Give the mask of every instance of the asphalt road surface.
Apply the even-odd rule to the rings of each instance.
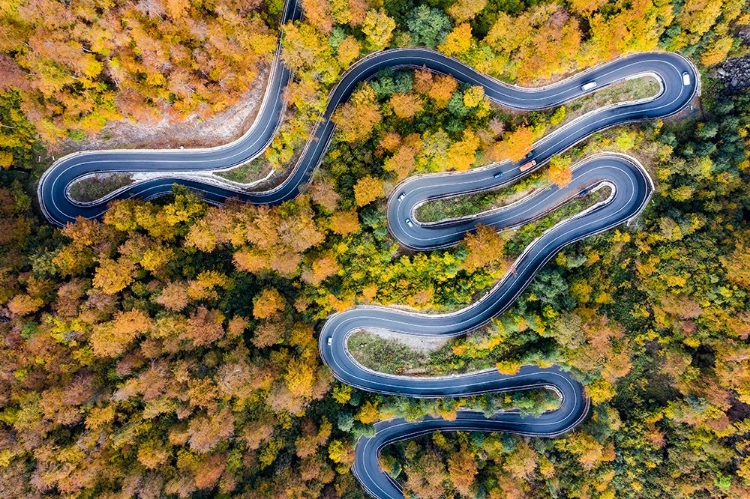
[[[551,438],[566,433],[585,419],[590,405],[580,383],[558,367],[542,368],[524,365],[515,376],[502,375],[495,370],[445,377],[411,377],[390,375],[369,370],[355,361],[347,349],[347,338],[357,330],[379,328],[415,335],[453,337],[480,328],[509,307],[532,280],[538,270],[564,246],[631,220],[643,210],[654,188],[644,168],[633,157],[601,153],[575,165],[572,182],[564,188],[551,187],[506,207],[476,216],[429,224],[418,222],[414,209],[428,200],[496,188],[514,182],[530,172],[520,172],[520,163],[504,162],[467,172],[411,177],[395,188],[388,202],[389,231],[401,244],[420,251],[455,245],[479,223],[500,229],[522,225],[540,217],[574,197],[606,186],[609,196],[578,215],[558,223],[532,242],[514,263],[510,272],[479,301],[457,312],[446,314],[422,314],[376,306],[359,306],[328,317],[319,338],[320,355],[339,380],[363,390],[412,397],[457,397],[542,388],[554,390],[560,398],[559,408],[536,417],[523,417],[517,412],[501,412],[489,418],[475,411],[460,411],[455,422],[432,417],[412,423],[400,419],[378,422],[374,437],[363,437],[357,442],[354,472],[368,493],[379,498],[403,497],[399,485],[381,470],[377,457],[386,444],[436,431],[500,431]],[[531,157],[540,168],[552,157],[600,130],[627,122],[666,117],[682,111],[699,92],[699,75],[689,60],[672,53],[642,53],[610,62],[544,88],[528,89],[503,84],[431,49],[391,49],[370,55],[349,68],[332,92],[325,113],[289,177],[273,190],[251,193],[202,181],[195,173],[221,170],[244,164],[263,152],[276,133],[285,104],[281,95],[291,75],[276,56],[258,117],[248,132],[235,142],[211,149],[94,151],[73,154],[57,161],[42,176],[38,189],[40,205],[51,224],[63,225],[79,217],[98,218],[106,211],[109,200],[136,197],[150,199],[169,193],[176,182],[197,190],[210,202],[220,204],[233,197],[255,204],[277,204],[295,197],[322,159],[335,128],[330,118],[337,106],[348,98],[357,84],[385,68],[422,67],[449,74],[461,82],[483,86],[488,97],[500,105],[519,110],[536,110],[554,107],[636,75],[651,74],[662,83],[659,95],[646,101],[623,103],[593,111],[557,129],[534,145]],[[110,172],[158,172],[161,177],[135,183],[97,202],[79,203],[68,197],[69,184],[86,174]],[[299,18],[299,10],[294,0],[287,0],[283,21]],[[584,84],[594,81],[596,88],[583,90]]]

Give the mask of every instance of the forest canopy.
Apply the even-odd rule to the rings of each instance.
[[[335,381],[318,356],[317,333],[327,315],[361,303],[396,305],[430,313],[465,307],[498,281],[527,244],[557,220],[585,207],[585,198],[523,228],[498,234],[484,227],[455,247],[420,254],[400,248],[388,232],[384,202],[399,182],[413,174],[475,168],[502,159],[523,157],[539,137],[576,116],[575,104],[526,116],[496,107],[479,88],[419,69],[384,71],[362,84],[334,116],[340,129],[304,194],[277,207],[244,205],[209,206],[192,191],[176,186],[171,196],[153,201],[114,201],[101,221],[80,220],[61,229],[50,227],[35,207],[36,185],[50,147],[96,134],[110,120],[179,121],[193,114],[206,118],[229,108],[260,84],[281,37],[281,58],[295,73],[286,93],[289,112],[265,157],[279,170],[289,166],[324,109],[328,92],[349,66],[372,51],[390,47],[429,46],[507,82],[537,86],[618,56],[642,50],[676,50],[695,62],[703,74],[701,99],[684,119],[625,125],[595,135],[507,191],[457,199],[450,207],[426,206],[435,218],[486,210],[551,184],[565,185],[576,160],[601,150],[628,152],[647,166],[657,186],[649,207],[635,223],[576,243],[548,263],[515,305],[487,328],[418,356],[420,368],[444,375],[489,367],[512,373],[522,364],[561,365],[585,386],[592,403],[591,416],[573,432],[557,439],[535,439],[503,434],[439,433],[386,448],[380,463],[413,497],[747,497],[750,493],[750,177],[750,94],[722,87],[715,75],[725,59],[747,55],[748,8],[733,0],[527,1],[301,0],[304,18],[278,27],[282,2],[13,0],[0,3],[0,235],[0,494],[4,497],[363,497],[350,470],[356,438],[373,433],[373,422],[392,417],[454,416],[459,408],[518,409],[532,415],[555,406],[555,396],[543,390],[503,396],[426,401],[364,393]],[[401,345],[362,336],[361,346],[376,362],[393,353],[393,371],[407,372],[416,353]]]

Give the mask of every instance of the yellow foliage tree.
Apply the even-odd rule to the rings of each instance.
[[[505,243],[496,231],[490,227],[481,225],[477,225],[475,233],[468,233],[464,239],[463,244],[467,249],[468,253],[463,265],[464,270],[471,273],[491,263],[499,261],[503,258],[503,251]]]
[[[469,129],[465,129],[463,135],[463,140],[455,143],[449,147],[447,155],[448,164],[459,171],[464,171],[469,169],[476,159],[476,152],[480,144],[479,137]]]
[[[392,37],[392,33],[396,26],[395,21],[382,11],[371,10],[366,13],[362,27],[362,31],[366,36],[366,42],[370,50],[377,51],[384,49],[389,44]]]
[[[411,93],[404,94],[394,93],[390,99],[391,106],[396,116],[404,119],[413,117],[416,114],[422,111],[423,105],[421,100],[418,95]]]
[[[465,106],[471,108],[478,106],[484,99],[485,94],[483,86],[473,86],[466,91],[465,90],[463,100]]]
[[[455,27],[447,36],[445,40],[438,48],[443,52],[449,55],[465,54],[470,49],[472,40],[471,27],[468,23],[464,23]]]
[[[516,131],[506,134],[502,141],[496,143],[494,150],[494,155],[497,160],[506,159],[516,162],[522,160],[527,153],[531,151],[535,136],[533,130],[527,126],[520,126]]]
[[[484,9],[487,3],[487,0],[459,0],[446,9],[446,10],[449,15],[454,18],[457,23],[462,23],[473,18]]]
[[[356,183],[354,187],[355,203],[356,201],[357,206],[364,206],[381,197],[384,196],[383,183],[382,181],[371,176],[365,176]]]
[[[286,302],[279,292],[274,288],[265,288],[253,301],[253,316],[260,319],[267,319],[284,309]]]
[[[375,100],[376,98],[374,90],[370,86],[365,84],[355,91],[348,102],[340,106],[333,115],[333,120],[340,132],[342,140],[349,142],[354,142],[361,141],[369,137],[373,130],[374,126],[381,122],[382,118],[379,107]]]
[[[547,171],[547,177],[550,182],[561,188],[569,184],[572,178],[572,171],[570,167],[572,160],[568,157],[555,156],[550,161]]]

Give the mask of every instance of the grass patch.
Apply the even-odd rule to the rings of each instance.
[[[453,218],[459,218],[494,209],[513,203],[518,199],[536,190],[546,188],[549,184],[542,174],[537,173],[512,185],[502,187],[498,189],[428,201],[417,208],[415,214],[418,221],[427,223],[440,221]]]
[[[80,180],[76,181],[70,186],[69,195],[73,200],[81,202],[90,202],[95,201],[118,189],[131,184],[132,180],[131,174],[121,173],[110,173],[106,174],[100,174],[90,175]]]
[[[660,84],[654,76],[643,76],[638,78],[622,81],[603,88],[589,95],[584,96],[570,102],[564,106],[564,120],[559,124],[561,125],[589,112],[608,105],[624,102],[638,100],[656,96],[660,89]],[[550,112],[550,116],[559,115],[559,111]],[[557,125],[553,122],[553,129]]]
[[[605,187],[581,197],[575,197],[549,213],[538,220],[525,225],[514,232],[511,238],[506,242],[505,249],[505,253],[507,257],[515,258],[520,255],[529,244],[546,230],[558,223],[579,213],[608,197],[610,193],[610,189]]]
[[[422,374],[431,374],[428,369],[429,355],[423,352],[417,351],[402,343],[395,340],[389,340],[365,331],[357,331],[348,338],[348,347],[354,358],[364,366],[374,370],[390,374],[405,374],[418,370]]]
[[[264,178],[272,168],[272,167],[265,157],[261,155],[251,161],[228,170],[220,172],[216,172],[215,175],[228,180],[239,183],[244,184],[255,182]]]
[[[453,344],[464,336],[452,339],[441,347],[431,351],[419,351],[395,339],[387,339],[367,331],[357,331],[349,337],[348,348],[353,357],[364,366],[373,370],[389,374],[423,376],[436,376],[472,372],[495,367],[498,359],[486,357],[482,358],[472,358],[465,356],[456,355],[453,350]],[[465,338],[470,338],[478,341],[492,333],[484,331],[476,331],[468,334]]]

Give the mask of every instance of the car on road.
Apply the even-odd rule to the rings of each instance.
[[[398,196],[397,201],[399,201],[399,202],[403,200],[405,196],[405,192],[403,192]]]
[[[407,218],[406,217],[405,222],[409,227],[413,227],[413,224],[411,220],[409,219],[411,218]]]
[[[596,87],[597,85],[598,84],[594,81],[590,81],[586,83],[585,83],[581,86],[581,90],[584,91],[588,91]]]
[[[521,173],[522,172],[526,171],[531,168],[537,164],[536,160],[533,160],[523,164],[520,168]]]
[[[691,84],[691,80],[690,76],[688,72],[683,72],[682,75],[683,86],[687,86]]]
[[[332,338],[329,337],[327,341],[327,345],[330,346],[332,345]]]
[[[492,176],[496,179],[501,178],[503,176],[503,172],[501,171],[500,171],[496,173]]]

